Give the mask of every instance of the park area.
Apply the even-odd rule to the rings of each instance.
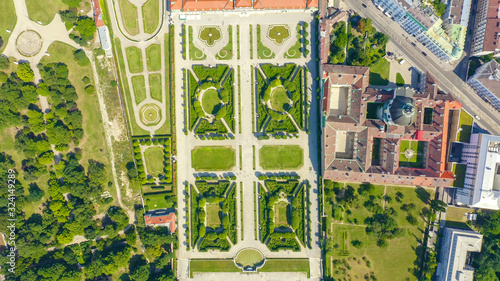
[[[195,147],[192,151],[192,164],[193,168],[197,171],[226,171],[231,170],[235,165],[235,150],[228,146],[207,146],[205,147]]]
[[[207,227],[209,227],[215,230],[220,227],[221,224],[219,216],[220,207],[218,203],[207,203],[206,206],[206,223]]]
[[[433,192],[424,189],[398,186],[386,186],[385,198],[383,188],[371,188],[370,192],[364,195],[355,195],[353,200],[361,203],[360,199],[373,195],[378,200],[372,201],[368,200],[361,204],[360,209],[351,209],[350,212],[358,218],[355,223],[346,224],[333,219],[334,213],[338,209],[330,204],[332,199],[337,206],[342,206],[344,203],[331,198],[326,198],[325,210],[328,216],[327,221],[327,246],[325,275],[338,280],[361,280],[368,272],[379,280],[414,280],[421,275],[418,268],[424,248],[418,244],[423,240],[423,232],[426,226],[424,216],[428,211],[430,199],[433,198]],[[385,205],[384,214],[391,211],[393,220],[397,227],[403,230],[401,234],[386,240],[386,244],[380,244],[376,232],[368,233],[367,228],[368,218],[375,218],[374,207],[378,204]],[[353,184],[341,184],[340,188],[349,192],[348,186],[354,187],[352,194],[359,194],[359,187]],[[358,188],[358,192],[354,191]]]
[[[447,207],[446,214],[445,225],[451,227],[465,229],[470,229],[469,223],[470,223],[467,219],[467,214],[476,212],[472,209],[455,207],[449,206],[451,207]]]
[[[459,128],[457,134],[457,141],[462,142],[469,143],[473,125],[474,121],[472,116],[463,109],[461,109],[460,114],[459,121],[459,125],[458,123]]]
[[[235,262],[245,267],[248,266],[253,266],[257,264],[262,261],[264,257],[260,251],[252,249],[245,249],[240,251],[237,255],[235,259]]]
[[[303,161],[304,153],[302,148],[298,145],[264,145],[259,152],[259,162],[261,167],[265,170],[287,170],[298,169],[303,166]]]
[[[266,259],[266,261],[262,268],[258,268],[257,272],[303,272],[308,278],[310,273],[309,263],[309,259]],[[190,270],[190,277],[193,278],[195,273],[220,272],[242,272],[235,264],[233,259],[220,259],[218,260],[191,260],[189,268]]]
[[[148,174],[153,176],[155,177],[163,172],[164,165],[163,160],[164,156],[163,152],[163,148],[159,147],[148,147],[144,152],[144,157],[147,169]]]

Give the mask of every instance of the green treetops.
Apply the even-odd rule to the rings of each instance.
[[[17,74],[19,78],[25,82],[30,82],[34,80],[34,75],[33,71],[30,66],[30,63],[28,62],[24,62],[18,64]]]
[[[88,17],[84,17],[78,21],[74,30],[79,32],[85,40],[92,38],[97,29],[94,20]]]

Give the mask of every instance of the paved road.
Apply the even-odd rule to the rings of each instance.
[[[478,125],[494,134],[500,134],[500,113],[490,105],[484,101],[457,75],[453,71],[450,66],[442,62],[427,49],[417,42],[417,48],[412,47],[410,42],[415,41],[411,36],[408,37],[406,32],[397,24],[384,15],[381,11],[377,9],[371,1],[367,0],[351,1],[347,3],[348,7],[356,11],[363,17],[369,17],[372,21],[374,27],[390,36],[394,44],[411,64],[424,71],[428,71],[439,83],[439,87],[444,91],[452,93],[455,98],[465,106],[463,107],[473,115],[478,115],[482,120],[476,121]],[[362,3],[366,4],[367,8],[362,7]],[[427,56],[422,55],[422,51],[426,52]]]

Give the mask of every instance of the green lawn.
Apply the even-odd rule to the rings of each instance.
[[[270,50],[272,49],[270,49],[262,43],[261,36],[266,36],[261,34],[261,30],[260,25],[257,25],[257,55],[258,59],[271,59],[275,58],[275,53]],[[253,46],[254,45],[250,46],[253,47]]]
[[[280,86],[279,87],[273,88],[271,95],[270,101],[272,109],[279,112],[284,112],[289,108],[290,100],[286,87]]]
[[[283,25],[274,25],[269,28],[268,33],[269,38],[277,44],[280,45],[287,39],[290,37],[290,32],[287,26]]]
[[[146,48],[147,67],[149,71],[160,71],[161,69],[161,46],[158,44],[152,44]],[[148,0],[151,1],[153,0]]]
[[[397,86],[401,86],[405,85],[405,81],[402,75],[398,72],[396,75],[396,82]]]
[[[296,30],[297,36],[297,40],[295,44],[291,47],[288,50],[284,55],[285,58],[298,58],[302,57],[302,44],[301,40],[303,36],[302,36],[301,32],[302,30],[302,26],[301,24],[297,24],[297,32]]]
[[[155,177],[163,173],[164,164],[163,163],[164,156],[163,149],[160,147],[149,147],[151,148],[147,148],[144,152],[144,158],[147,169],[148,174],[153,176]]]
[[[151,34],[155,31],[158,26],[161,15],[160,14],[160,1],[158,0],[149,0],[143,5],[142,10],[142,14],[144,25],[144,31],[147,33]]]
[[[173,207],[172,203],[168,203],[165,199],[166,196],[172,196],[172,193],[168,192],[161,192],[157,193],[148,193],[143,195],[145,206],[146,211],[158,209],[165,209]]]
[[[446,218],[445,225],[447,226],[461,228],[466,229],[470,229],[469,225],[467,223],[467,219],[466,214],[475,212],[474,211],[474,210],[466,208],[450,207],[447,207],[446,214]]]
[[[141,49],[137,48],[138,47],[130,46],[132,47],[128,47],[125,49],[128,62],[129,70],[132,73],[138,73],[143,71],[143,67],[142,54]]]
[[[326,253],[326,263],[325,274],[331,276],[337,280],[342,280],[349,275],[354,280],[360,280],[353,277],[356,276],[363,276],[367,270],[374,273],[378,280],[414,280],[418,279],[413,275],[413,270],[419,262],[418,256],[423,253],[422,248],[418,246],[423,236],[423,232],[425,225],[424,220],[421,216],[422,209],[429,207],[421,198],[428,202],[429,198],[433,198],[433,193],[426,190],[408,187],[392,186],[387,186],[387,195],[393,199],[391,202],[386,204],[387,209],[391,207],[395,209],[397,213],[396,220],[399,226],[405,228],[408,232],[403,237],[387,240],[389,246],[386,248],[381,248],[376,245],[377,238],[371,235],[367,235],[365,227],[361,226],[335,223],[337,224],[332,224],[332,220],[328,218],[327,227],[327,231],[328,239],[332,239],[333,245],[340,244],[337,249],[334,248]],[[346,274],[332,272],[332,259],[341,260],[352,258],[361,259],[365,257],[372,263],[370,268],[358,266],[354,266],[357,262],[349,263],[353,268],[346,271]],[[418,224],[414,226],[408,223],[406,219],[407,213],[400,209],[402,204],[414,203],[416,207],[412,214],[418,217]],[[362,242],[363,246],[359,249],[352,246],[351,241],[358,240]],[[400,203],[395,200],[397,192],[401,192],[404,197]]]
[[[220,109],[221,105],[221,100],[217,91],[217,90],[210,88],[212,89],[208,89],[203,93],[202,100],[202,106],[204,111],[209,114],[216,114],[219,109]]]
[[[203,27],[200,31],[199,38],[208,46],[212,46],[218,41],[221,39],[222,35],[218,27]]]
[[[417,168],[421,168],[423,165],[425,142],[419,141],[401,140],[400,145],[400,154],[399,156],[400,166],[404,167]],[[409,160],[406,156],[404,152],[408,149],[413,150],[414,154]]]
[[[382,58],[375,64],[370,67],[370,72],[369,83],[373,85],[376,85],[385,86],[389,83],[390,63],[384,58]]]
[[[225,171],[232,170],[235,165],[235,151],[229,146],[205,146],[203,147],[196,147],[192,150],[191,154],[192,160],[192,164],[193,168],[197,171]]]
[[[266,259],[264,266],[257,271],[260,272],[302,272],[306,273],[307,277],[309,277],[309,270],[310,272],[309,263],[309,259]]]
[[[147,95],[145,85],[145,80],[143,75],[137,75],[132,77],[131,81],[132,81],[133,90],[136,101],[136,105],[143,101],[147,98]]]
[[[206,206],[206,215],[207,227],[209,227],[215,230],[221,226],[221,222],[219,217],[219,213],[220,209],[219,203],[207,203]]]
[[[160,121],[154,121],[158,119],[159,111],[159,109],[153,108],[151,104],[149,105],[144,105],[143,108],[146,107],[148,108],[143,111],[141,109],[141,115],[144,115],[140,118],[144,118],[147,122],[150,122],[146,124],[148,125],[153,125],[158,123]]]
[[[287,209],[289,204],[285,202],[281,201],[275,204],[275,223],[277,227],[284,226],[289,226],[288,219]]]
[[[53,19],[56,13],[61,10],[67,10],[68,6],[62,2],[62,0],[43,1],[37,0],[25,0],[28,12],[29,18],[35,22],[39,21],[46,25],[50,23]],[[16,14],[13,11],[8,17]],[[6,4],[2,3],[2,8],[4,8]],[[9,5],[7,3],[7,8]]]
[[[193,33],[193,29],[190,25],[188,29],[189,31],[189,58],[192,60],[205,60],[207,57],[207,55],[203,53],[203,51],[197,48],[194,43]]]
[[[460,142],[464,142],[469,143],[472,130],[473,123],[474,121],[472,116],[463,109],[461,109],[460,113],[459,122],[458,127],[459,125],[459,130],[457,133],[457,140]],[[460,132],[460,128],[462,129]]]
[[[262,168],[266,170],[284,170],[297,169],[303,166],[303,159],[304,155],[303,150],[299,145],[264,145],[259,152],[259,163]]]
[[[0,37],[3,39],[4,43],[2,47],[0,47],[0,53],[2,52],[7,44],[11,34],[6,31],[7,29],[11,31],[13,30],[17,22],[17,18],[14,5],[13,0],[3,0],[2,3],[2,8],[0,11]]]
[[[467,166],[463,164],[460,164],[454,163],[452,170],[455,176],[455,179],[452,185],[452,186],[457,187],[464,187],[465,175],[467,168]]]
[[[236,262],[241,265],[246,266],[252,266],[259,262],[263,260],[263,256],[259,251],[252,249],[245,249],[241,251],[240,251],[235,259]]]
[[[122,22],[124,27],[126,31],[132,35],[135,35],[139,33],[138,20],[138,18],[137,7],[127,0],[118,0],[122,16]]]
[[[162,90],[161,75],[159,74],[150,74],[148,78],[149,79],[149,83],[150,89],[151,98],[156,100],[160,102],[162,102]]]
[[[189,265],[190,273],[190,278],[193,278],[194,273],[213,272],[242,272],[234,263],[233,259],[227,259],[223,260],[217,259],[212,259],[210,260],[190,260],[190,267]]]
[[[434,109],[430,107],[426,107],[425,109],[424,107],[424,124],[432,124],[433,118],[433,113]]]
[[[360,224],[364,224],[365,219],[371,215],[370,211],[367,210],[362,204],[369,199],[361,197],[360,204],[353,204],[353,206],[348,209],[350,211],[345,210],[343,216],[345,222],[349,223]],[[384,190],[384,186],[380,185],[375,185],[375,189],[371,195],[375,196],[376,200],[374,202],[382,205],[381,200],[383,196]],[[348,186],[352,187],[357,191],[361,184],[357,183],[346,183],[346,187]]]
[[[229,39],[228,44],[224,47],[216,54],[216,58],[220,60],[229,60],[232,58],[233,54],[233,44],[232,40],[233,40],[232,30],[232,26],[230,25],[228,28],[228,33]],[[238,51],[239,53],[239,48]]]

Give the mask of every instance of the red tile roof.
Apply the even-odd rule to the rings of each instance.
[[[176,229],[176,216],[174,212],[167,214],[154,214],[156,213],[145,214],[144,217],[146,225],[157,226],[169,226],[170,233],[175,233]]]
[[[488,5],[487,16],[487,20],[484,37],[483,47],[482,51],[494,51],[500,49],[500,18],[499,16],[500,2],[496,0],[490,0]]]
[[[228,0],[171,0],[170,4],[171,10],[194,11],[204,11],[227,10],[231,10],[237,8],[247,8],[262,9],[303,9],[307,8],[318,7],[318,0],[278,0],[280,1],[272,0],[234,0],[236,1]]]
[[[100,5],[99,0],[92,0],[93,4],[94,14],[94,19],[96,23],[96,27],[101,27],[105,25],[102,19],[102,13]]]

